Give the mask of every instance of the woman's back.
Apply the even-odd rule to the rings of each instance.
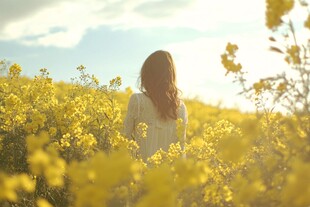
[[[178,138],[176,122],[178,118],[183,119],[183,124],[187,125],[187,116],[186,107],[179,97],[179,90],[176,84],[176,70],[174,62],[170,53],[162,50],[157,50],[147,57],[142,66],[140,73],[140,90],[142,93],[133,94],[130,99],[126,118],[124,123],[126,136],[130,139],[133,135],[140,147],[140,152],[145,162],[148,157],[152,156],[157,150],[161,149],[166,151],[171,143],[176,143],[180,139],[181,143],[184,143],[185,135],[185,128],[182,136]],[[136,127],[140,122],[147,124],[148,126],[146,139],[139,137],[136,131]]]
[[[169,118],[165,120],[161,117],[156,107],[150,98],[143,93],[136,93],[131,96],[128,106],[128,110],[126,118],[124,123],[126,136],[129,137],[134,136],[140,147],[140,151],[141,155],[144,160],[153,155],[157,150],[161,149],[167,151],[171,143],[175,143],[181,139],[185,139],[185,134],[178,138],[176,130],[176,120]],[[148,125],[147,133],[147,137],[143,138],[139,137],[135,130],[137,125],[142,122]],[[184,125],[187,124],[187,113],[185,105],[181,100],[180,105],[178,109],[178,118],[182,119]]]

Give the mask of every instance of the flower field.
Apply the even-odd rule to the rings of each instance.
[[[276,43],[283,34],[285,48],[271,47],[273,51],[280,53],[295,74],[293,78],[283,74],[262,79],[256,83],[248,85],[241,63],[237,63],[237,52],[239,48],[236,44],[228,43],[226,49],[222,55],[222,63],[227,75],[234,74],[236,82],[240,84],[242,94],[253,100],[259,110],[252,113],[243,113],[234,109],[225,109],[207,105],[195,99],[186,99],[185,103],[188,109],[189,121],[186,132],[187,138],[185,143],[172,144],[167,152],[160,150],[144,163],[139,155],[139,148],[136,142],[123,136],[123,122],[129,98],[132,93],[130,88],[120,92],[121,78],[117,77],[106,84],[101,84],[94,75],[88,74],[85,66],[79,66],[80,77],[72,79],[72,83],[53,82],[47,69],[41,69],[36,77],[30,78],[20,76],[22,69],[18,64],[7,65],[6,61],[1,61],[0,67],[7,73],[0,77],[0,207],[67,207],[71,206],[76,207],[189,207],[212,206],[310,206],[310,72],[309,67],[310,51],[309,38],[304,45],[285,41],[295,37],[292,22],[284,23],[286,19],[280,19],[294,9],[294,1],[273,1],[267,0],[266,25],[275,35],[269,39]],[[284,114],[265,107],[266,97],[283,106],[290,113]],[[139,124],[137,129],[147,140],[147,126]],[[304,24],[304,29],[310,30],[310,15]],[[307,6],[305,1],[300,1],[303,6]],[[283,26],[280,35],[277,29]],[[180,124],[177,130],[182,130]]]
[[[196,100],[186,100],[190,120],[188,125],[185,149],[181,149],[180,143],[172,144],[168,152],[159,151],[145,163],[140,159],[136,142],[128,139],[122,135],[122,124],[131,90],[124,92],[117,91],[122,79],[118,77],[110,81],[109,85],[100,85],[95,77],[87,74],[84,66],[77,67],[82,75],[71,84],[53,83],[46,69],[42,69],[37,77],[30,79],[18,76],[22,69],[15,63],[9,69],[8,76],[1,78],[0,90],[1,94],[0,120],[1,124],[1,155],[0,200],[1,206],[168,206],[305,206],[309,204],[310,193],[309,188],[310,175],[309,116],[284,116],[279,113],[261,113],[243,114],[236,110],[219,108],[208,106]]]

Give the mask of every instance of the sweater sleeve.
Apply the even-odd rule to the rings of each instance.
[[[186,129],[188,122],[188,115],[186,106],[182,100],[180,106],[179,111],[178,118],[181,118],[182,120],[182,124],[181,131],[179,135],[180,136],[179,139],[181,146],[182,149],[184,149],[186,140]]]
[[[135,130],[136,121],[138,116],[138,104],[137,95],[135,94],[133,94],[130,98],[128,105],[127,112],[124,122],[124,132],[126,137],[130,139],[133,137],[133,134]]]
[[[187,125],[188,123],[188,114],[186,106],[184,102],[182,100],[181,102],[179,112],[179,117],[177,118],[181,118],[183,122],[183,125]]]

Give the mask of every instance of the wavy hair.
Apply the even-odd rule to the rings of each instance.
[[[177,110],[180,104],[179,93],[180,92],[176,85],[176,71],[174,62],[170,53],[162,50],[158,50],[148,56],[143,65],[141,69],[140,76],[140,89],[144,94],[150,98],[158,110],[161,117],[165,120],[170,118],[177,120]]]

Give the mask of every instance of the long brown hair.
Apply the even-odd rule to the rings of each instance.
[[[176,71],[174,62],[170,53],[166,51],[158,50],[148,56],[143,65],[141,69],[140,78],[140,90],[146,95],[150,98],[158,110],[161,117],[165,120],[168,118],[177,119],[177,110],[180,104],[179,95],[179,90],[176,86]]]

